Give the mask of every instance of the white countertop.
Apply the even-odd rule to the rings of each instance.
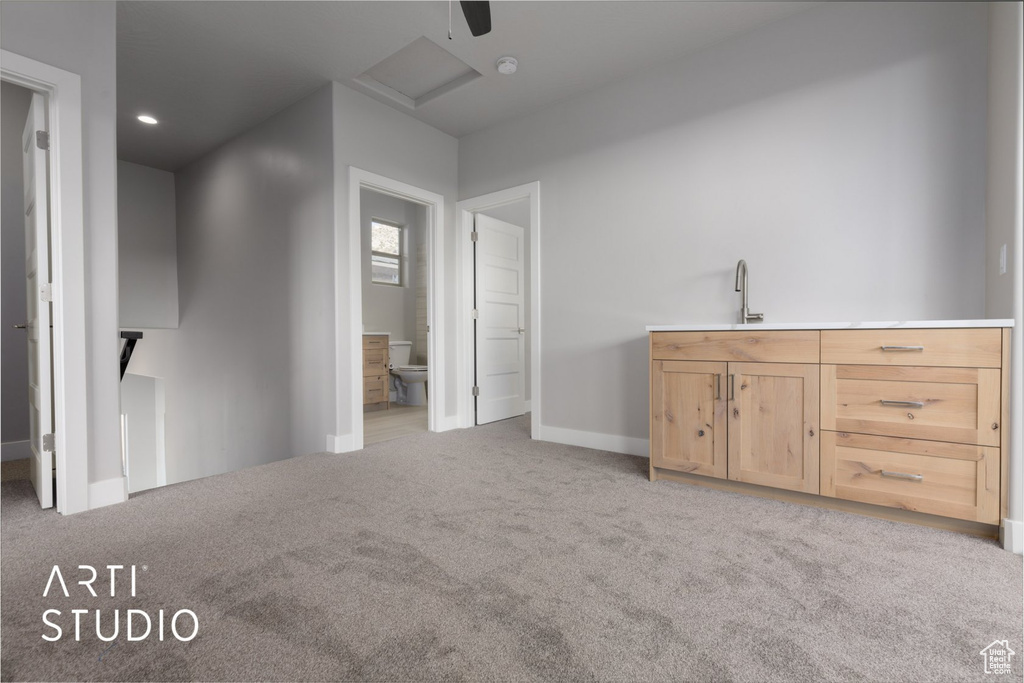
[[[651,325],[646,326],[646,332],[691,331],[732,331],[763,330],[826,330],[849,329],[890,329],[895,328],[918,329],[967,328],[991,328],[1014,327],[1014,319],[982,319],[980,320],[894,321],[872,322],[825,322],[722,324],[697,324]]]

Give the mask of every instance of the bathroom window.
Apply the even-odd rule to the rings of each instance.
[[[371,223],[371,279],[373,283],[397,286],[402,286],[402,227],[378,221],[374,219]]]

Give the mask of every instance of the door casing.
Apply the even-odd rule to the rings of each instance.
[[[456,383],[459,427],[471,427],[476,423],[472,390],[474,374],[474,333],[472,314],[475,285],[473,267],[472,231],[474,214],[525,199],[529,199],[530,211],[529,239],[530,243],[530,317],[527,330],[530,340],[530,376],[531,438],[540,439],[542,427],[541,318],[541,270],[540,247],[541,228],[540,209],[540,182],[529,183],[457,202],[456,207],[457,233],[456,254],[459,273],[457,296],[457,356],[459,360]]]
[[[84,236],[81,79],[79,75],[0,49],[0,79],[45,95],[50,129],[50,148],[48,177],[50,200],[53,309],[53,387],[55,443],[55,460],[57,468],[57,510],[66,515],[89,509],[88,450],[88,395],[86,377],[85,259]]]

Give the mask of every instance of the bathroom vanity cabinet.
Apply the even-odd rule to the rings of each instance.
[[[389,335],[363,335],[363,398],[364,410],[373,409],[389,409],[388,379],[389,375]]]
[[[923,523],[946,517],[978,524],[971,530],[992,534],[1007,509],[1006,450],[1007,444],[1010,320],[957,322],[795,325],[774,329],[759,325],[711,327],[681,326],[650,327],[650,479],[671,479]]]

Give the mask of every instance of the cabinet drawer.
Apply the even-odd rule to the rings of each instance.
[[[821,362],[833,364],[855,364],[999,368],[1001,361],[1001,329],[899,329],[877,330],[825,330],[821,332]]]
[[[365,403],[374,403],[388,400],[386,376],[369,376],[364,378],[363,399]]]
[[[1001,425],[999,396],[1000,374],[997,369],[823,365],[821,369],[822,405],[822,429],[995,446],[1000,445]]]
[[[739,361],[792,363],[819,363],[819,331],[751,331],[698,332],[651,332],[651,358],[661,360]]]
[[[385,374],[387,370],[387,355],[386,350],[376,349],[368,349],[363,351],[363,372],[364,376]]]
[[[821,495],[991,524],[999,522],[999,450],[988,447],[894,438],[826,431],[821,434]]]
[[[388,349],[388,335],[363,335],[363,349]]]

